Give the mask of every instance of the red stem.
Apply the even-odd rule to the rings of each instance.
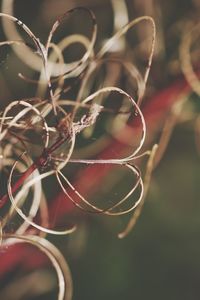
[[[12,187],[12,193],[15,193],[18,189],[18,188],[22,186],[24,182],[34,171],[37,167],[37,166],[34,162],[22,175]],[[8,200],[8,194],[5,194],[0,200],[0,208],[1,208],[5,205]]]
[[[37,168],[46,166],[49,160],[51,154],[56,150],[66,141],[66,137],[59,137],[53,145],[43,151],[42,155],[38,158],[36,160],[20,177],[12,187],[12,192],[13,194],[22,186],[24,182]],[[6,193],[0,200],[0,208],[1,208],[5,205],[8,200],[8,194]]]

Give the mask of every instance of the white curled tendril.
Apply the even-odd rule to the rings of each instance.
[[[57,274],[59,290],[58,296],[57,300],[71,300],[72,298],[72,293],[73,291],[71,275],[70,271],[65,259],[59,250],[51,243],[47,240],[43,238],[33,235],[24,235],[24,236],[13,234],[4,234],[3,237],[3,244],[7,245],[6,244],[6,240],[14,239],[14,243],[18,242],[22,242],[30,244],[36,247],[37,248],[47,256],[51,262]]]

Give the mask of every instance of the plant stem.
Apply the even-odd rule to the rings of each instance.
[[[56,150],[66,141],[67,137],[60,136],[56,141],[56,142],[49,147],[50,148],[44,149],[43,153],[32,163],[32,164],[20,177],[12,187],[12,192],[13,194],[22,186],[24,182],[37,168],[41,168],[46,166],[48,163],[50,159],[52,153]],[[9,198],[7,192],[0,200],[0,208],[2,208],[7,202]]]

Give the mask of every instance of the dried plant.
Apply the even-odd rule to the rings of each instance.
[[[33,98],[13,101],[0,113],[0,168],[6,182],[5,187],[1,193],[0,206],[1,210],[0,237],[2,248],[21,242],[29,243],[45,253],[52,263],[57,274],[59,285],[58,299],[72,299],[72,283],[69,269],[61,253],[49,242],[45,238],[46,234],[62,235],[74,233],[76,225],[63,230],[55,229],[53,223],[49,218],[49,206],[45,189],[45,181],[53,182],[55,179],[66,196],[66,202],[70,199],[75,206],[86,212],[118,216],[134,211],[133,215],[125,230],[119,234],[120,239],[127,235],[134,225],[141,211],[149,185],[155,157],[157,146],[153,147],[151,151],[142,152],[146,136],[146,125],[144,116],[140,108],[145,91],[153,56],[155,41],[155,25],[153,19],[147,16],[137,18],[120,28],[115,22],[116,33],[105,43],[96,54],[95,45],[97,30],[95,16],[91,10],[81,7],[70,10],[58,18],[54,23],[44,46],[40,41],[26,25],[11,15],[0,13],[5,28],[6,21],[10,20],[6,32],[9,41],[1,41],[0,46],[11,46],[25,63],[39,72],[39,80],[32,79],[20,73],[19,77],[26,81],[37,86],[37,95]],[[132,184],[129,190],[113,203],[103,200],[98,204],[83,195],[73,183],[68,174],[69,166],[94,166],[98,174],[100,166],[108,166],[109,173],[117,168],[127,169],[132,178]],[[126,33],[142,22],[148,22],[152,32],[147,42],[149,53],[146,66],[142,73],[131,60],[131,55],[123,56],[127,53]],[[90,37],[79,34],[67,36],[57,44],[53,42],[53,37],[65,19],[72,15],[81,13],[85,13],[85,18],[89,18],[92,27]],[[73,44],[81,44],[86,51],[80,59],[71,63],[65,63],[64,51]],[[144,183],[137,161],[145,155],[149,155]],[[131,95],[121,87],[121,72],[126,76],[133,86]],[[13,232],[9,232],[9,224],[15,220],[16,216],[20,216],[23,221],[15,228]],[[15,30],[18,25],[33,43],[24,41]],[[107,71],[106,75],[98,85],[97,76],[104,67]],[[77,146],[78,139],[87,140],[87,145],[84,151]],[[74,89],[74,99],[69,98],[69,93]],[[79,175],[83,177],[88,176],[79,170]],[[114,73],[109,73],[109,68],[113,68]],[[135,142],[130,136],[135,133]],[[127,155],[127,148],[131,150]],[[15,40],[12,32],[16,34]]]

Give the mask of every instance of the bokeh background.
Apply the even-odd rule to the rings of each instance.
[[[184,107],[183,118],[179,119],[174,129],[165,153],[162,159],[153,173],[149,190],[142,213],[133,231],[125,239],[119,240],[116,234],[123,229],[130,217],[107,217],[92,215],[76,215],[79,228],[73,235],[65,238],[56,238],[48,237],[61,251],[68,261],[72,274],[74,289],[73,300],[98,300],[102,299],[111,300],[147,300],[196,300],[200,299],[200,193],[200,161],[198,145],[198,130],[195,131],[195,121],[200,110],[199,97],[196,93],[191,91],[187,95],[187,103]],[[169,110],[168,99],[174,104],[182,92],[181,84],[185,85],[185,80],[181,70],[181,65],[179,57],[179,50],[182,34],[188,30],[188,26],[198,22],[200,14],[200,0],[173,0],[168,1],[150,0],[112,0],[126,4],[129,20],[142,15],[150,15],[155,19],[157,30],[156,49],[144,101],[144,106],[157,97],[151,114],[159,112],[157,122],[148,133],[150,142],[146,147],[151,147],[153,142],[157,142],[163,128],[165,116],[162,110]],[[92,9],[97,17],[98,31],[98,37],[97,48],[104,41],[113,35],[113,7],[110,0],[82,0],[78,1],[50,0],[15,0],[14,5],[14,15],[27,24],[40,39],[44,42],[52,24],[60,14],[75,6],[86,6]],[[27,68],[10,50],[0,48],[0,104],[1,108],[13,100],[33,96],[35,87],[17,78],[17,72],[23,72],[32,77],[33,71]],[[21,275],[18,265],[17,270],[12,270],[1,279],[0,285],[1,291],[13,281]],[[22,299],[56,299],[56,290],[48,294],[35,297],[30,296]],[[74,30],[84,27],[84,22],[80,21],[73,25]],[[198,70],[198,42],[195,46],[197,54],[195,61],[195,69]],[[138,57],[144,55],[142,47],[138,51]],[[137,36],[139,41],[143,32],[138,31]],[[4,37],[2,26],[0,32],[2,41]],[[125,176],[121,181],[121,186],[126,180]]]

